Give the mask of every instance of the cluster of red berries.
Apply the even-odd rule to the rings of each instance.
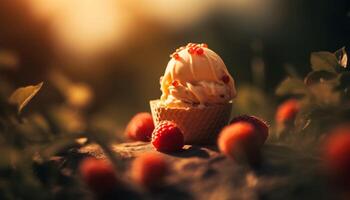
[[[161,151],[172,152],[182,149],[183,143],[183,134],[176,124],[168,121],[161,122],[155,129],[152,117],[150,113],[137,113],[130,121],[126,128],[126,133],[127,137],[133,140],[144,141],[150,141],[152,137],[152,143],[157,150]],[[116,175],[115,170],[112,164],[105,160],[100,160],[93,158],[87,158],[81,162],[79,169],[80,175],[87,186],[97,194],[105,194],[113,190],[117,186],[121,184],[121,182]],[[161,183],[168,170],[168,166],[163,157],[158,154],[150,153],[141,156],[135,159],[132,165],[131,172],[133,180],[137,183],[145,187],[153,187]]]
[[[164,152],[172,152],[181,150],[184,144],[184,138],[182,132],[175,123],[168,121],[161,121],[154,130],[154,125],[152,120],[152,116],[148,113],[139,113],[133,117],[127,126],[126,133],[129,138],[134,140],[149,141],[152,134],[152,143],[156,150]],[[100,160],[93,158],[87,158],[80,163],[79,171],[82,179],[88,187],[98,195],[108,194],[110,192],[123,182],[116,175],[113,165],[109,162],[105,160]],[[154,153],[148,153],[138,157],[133,161],[131,169],[131,176],[135,183],[147,188],[155,187],[161,183],[165,177],[168,171],[168,165],[164,158],[160,154]]]
[[[260,150],[266,140],[268,136],[268,125],[257,117],[244,115],[235,118],[231,121],[229,125],[223,128],[219,135],[218,140],[218,146],[221,152],[227,156],[232,158],[237,161],[243,161],[252,164],[256,164],[260,159]]]
[[[93,158],[86,158],[80,163],[79,170],[80,175],[85,184],[94,192],[98,195],[102,196],[110,193],[119,186],[122,186],[122,182],[120,178],[118,178],[115,170],[113,166],[109,161],[105,160],[100,160]],[[164,158],[160,155],[155,153],[147,153],[140,156],[134,160],[131,166],[131,177],[133,181],[141,186],[148,188],[152,188],[157,186],[162,183],[167,174],[168,170],[168,165]]]
[[[219,134],[217,142],[219,150],[225,155],[237,161],[243,161],[252,164],[256,164],[260,159],[260,150],[267,139],[269,134],[269,127],[264,121],[254,116],[243,115],[233,119]],[[182,150],[184,143],[184,136],[181,130],[176,123],[169,121],[162,121],[155,127],[150,113],[139,113],[133,117],[127,126],[126,133],[129,138],[135,140],[150,141],[157,151],[164,152],[172,152]],[[350,187],[350,127],[343,127],[333,130],[323,146],[323,160],[328,173],[338,181]],[[156,186],[162,182],[166,176],[169,170],[169,166],[162,155],[158,153],[147,153],[136,158],[131,165],[131,178],[138,184],[147,188]],[[116,174],[112,164],[106,161],[89,158],[81,162],[79,170],[83,180],[92,190],[98,193],[104,193],[111,190],[121,183]],[[299,111],[299,104],[297,100],[292,99],[285,102],[280,105],[276,113],[276,119],[278,123],[288,123],[294,120],[296,115]]]
[[[181,150],[184,144],[184,137],[182,132],[178,126],[174,122],[168,121],[163,121],[157,124],[155,129],[151,113],[137,113],[131,120],[128,124],[125,131],[128,138],[133,140],[140,141],[144,141],[146,142],[151,141],[156,150],[164,152],[172,152],[176,151]]]
[[[193,54],[201,55],[205,52],[204,51],[202,47],[206,48],[209,47],[205,44],[198,44],[190,43],[186,46],[188,49],[188,53]]]
[[[322,156],[325,171],[328,176],[337,184],[348,190],[350,189],[350,125],[345,125],[343,126],[339,126],[330,131],[327,135],[329,135],[325,140],[322,146]],[[289,99],[281,104],[277,109],[275,118],[276,118],[277,125],[290,125],[294,122],[297,115],[301,108],[300,102],[295,99]]]
[[[256,117],[244,115],[234,118],[230,123],[230,125],[226,126],[221,132],[218,141],[218,146],[223,153],[231,157],[236,158],[244,156],[249,160],[257,160],[253,156],[257,156],[261,147],[268,137],[268,127],[266,123]],[[141,113],[133,117],[127,127],[127,134],[131,139],[145,141],[150,141],[156,150],[163,152],[173,152],[181,150],[184,144],[184,137],[181,130],[174,122],[168,121],[162,121],[154,128],[152,117],[149,113]]]
[[[186,47],[183,46],[177,49],[176,50],[173,54],[172,54],[169,56],[175,59],[175,60],[179,60],[180,58],[179,53],[178,55],[179,51],[180,51],[186,48],[188,48],[188,53],[193,54],[202,55],[204,52],[203,48],[208,48],[208,45],[204,43],[201,44],[189,43],[186,46]]]

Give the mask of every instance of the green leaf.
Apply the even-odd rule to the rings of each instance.
[[[40,83],[36,85],[23,87],[22,87],[15,90],[12,94],[9,99],[9,103],[17,106],[18,113],[20,114],[21,111],[36,94],[41,88],[43,84],[43,82]]]
[[[325,81],[329,81],[337,78],[337,74],[332,72],[324,71],[312,71],[305,77],[304,81],[306,85],[310,85],[323,82]]]
[[[338,63],[337,57],[333,53],[321,51],[322,52],[312,52],[310,60],[312,69],[315,71],[326,71],[335,73],[336,72],[335,69],[337,67]]]
[[[295,78],[291,78],[289,77],[283,81],[278,87],[276,90],[276,94],[281,96],[286,95],[303,95],[307,93],[308,92],[306,86],[302,80]]]
[[[334,53],[338,61],[338,63],[341,67],[345,68],[347,67],[347,63],[348,59],[347,54],[345,48],[346,47],[342,47],[342,48],[338,50]]]

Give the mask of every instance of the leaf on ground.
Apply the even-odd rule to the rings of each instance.
[[[28,103],[37,93],[41,88],[43,84],[43,82],[39,83],[40,84],[30,86],[22,87],[15,90],[12,94],[9,99],[9,103],[17,106],[18,113],[21,113],[22,110]]]
[[[315,71],[326,71],[335,73],[336,72],[335,68],[338,66],[338,62],[337,57],[333,53],[321,51],[322,52],[312,52],[310,60],[312,69]]]
[[[302,95],[307,94],[307,89],[304,83],[301,79],[293,78],[288,77],[288,78],[283,81],[278,87],[276,90],[276,94],[281,96],[286,95]]]

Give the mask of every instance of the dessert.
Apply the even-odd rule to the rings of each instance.
[[[187,46],[181,47],[173,53],[164,73],[160,80],[162,94],[160,100],[154,100],[150,102],[152,114],[155,125],[164,120],[174,121],[182,131],[184,135],[185,143],[189,144],[200,143],[211,143],[215,142],[218,134],[222,127],[227,124],[230,116],[232,105],[232,100],[236,95],[234,80],[229,73],[223,61],[214,51],[210,50],[206,44],[199,44],[189,43]]]

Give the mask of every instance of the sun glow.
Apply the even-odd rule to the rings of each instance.
[[[118,50],[134,40],[133,35],[141,36],[149,34],[160,27],[167,31],[171,31],[175,32],[187,29],[204,20],[212,14],[224,12],[228,18],[232,21],[234,26],[241,26],[253,29],[270,30],[268,27],[281,17],[279,12],[276,8],[278,0],[268,0],[264,1],[256,0],[210,0],[206,1],[196,0],[140,0],[136,1],[124,0],[27,0],[34,14],[38,17],[49,21],[52,27],[55,42],[60,52],[86,57],[98,56],[98,53],[103,52],[109,49]]]
[[[32,0],[31,5],[35,14],[39,17],[45,18],[51,22],[53,32],[56,44],[60,47],[72,53],[84,55],[91,55],[108,48],[123,40],[127,34],[128,28],[128,15],[118,6],[118,1],[112,0],[76,0],[72,1],[68,0]]]

